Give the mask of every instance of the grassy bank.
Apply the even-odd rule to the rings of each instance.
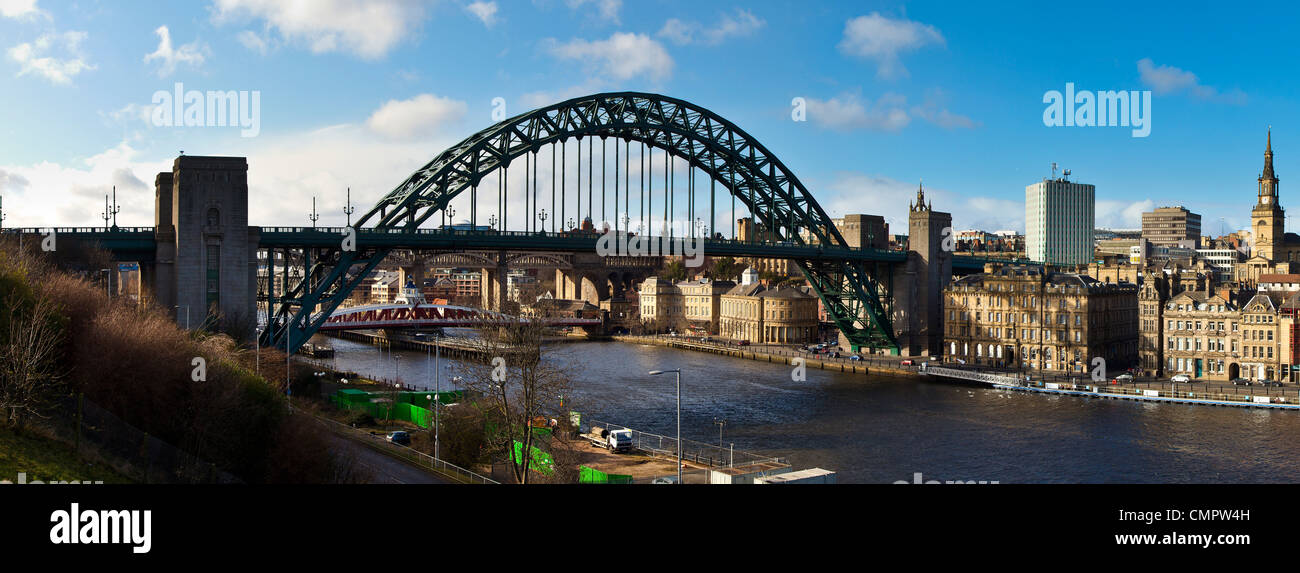
[[[27,482],[38,480],[46,482],[55,481],[101,481],[105,483],[133,483],[102,464],[92,465],[78,459],[72,447],[58,441],[40,436],[29,431],[20,433],[0,426],[0,479],[18,483],[18,473],[25,473]]]

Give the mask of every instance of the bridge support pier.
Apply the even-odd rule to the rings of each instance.
[[[498,251],[497,256],[497,268],[481,268],[481,284],[482,308],[493,311],[501,312],[505,309],[506,297],[506,289],[505,278],[508,272],[506,251]]]

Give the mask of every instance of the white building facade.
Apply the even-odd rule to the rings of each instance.
[[[1093,236],[1095,215],[1095,189],[1093,185],[1074,182],[1061,179],[1047,179],[1026,187],[1026,254],[1032,261],[1056,265],[1071,265],[1086,264],[1092,260],[1094,244]]]

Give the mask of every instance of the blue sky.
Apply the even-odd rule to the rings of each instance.
[[[1099,227],[1137,227],[1143,209],[1181,203],[1202,214],[1207,233],[1244,227],[1254,199],[1267,126],[1272,125],[1283,206],[1289,205],[1287,175],[1300,172],[1300,126],[1294,120],[1300,78],[1289,72],[1300,51],[1285,27],[1298,10],[1286,4],[1227,11],[1212,3],[1173,10],[1122,3],[1008,3],[995,7],[953,2],[719,2],[584,0],[483,1],[219,0],[192,2],[0,0],[0,189],[9,226],[98,225],[105,191],[117,184],[121,225],[152,225],[152,179],[179,153],[248,156],[253,224],[305,224],[311,196],[319,197],[323,224],[340,224],[343,189],[350,186],[361,210],[447,146],[492,123],[492,99],[504,98],[510,115],[567,98],[601,91],[646,90],[687,99],[721,114],[749,131],[791,167],[828,211],[884,213],[900,232],[918,180],[923,179],[937,209],[952,211],[957,228],[1023,229],[1024,187],[1049,174],[1052,161],[1097,187]],[[152,94],[179,83],[196,90],[255,90],[261,94],[260,133],[246,139],[236,127],[160,128],[151,123]],[[1064,89],[1070,81],[1080,90],[1152,90],[1151,134],[1137,139],[1122,127],[1048,127],[1043,124],[1044,92]],[[791,121],[791,99],[807,101],[807,122]]]

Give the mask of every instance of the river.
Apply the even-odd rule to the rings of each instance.
[[[617,341],[549,344],[547,357],[571,371],[576,381],[572,404],[588,419],[599,419],[666,436],[675,433],[675,386],[672,376],[647,376],[647,371],[682,368],[682,434],[687,439],[718,444],[718,419],[724,419],[723,440],[737,449],[784,457],[797,469],[819,467],[836,471],[840,483],[890,483],[901,480],[968,480],[1010,483],[1263,483],[1296,481],[1300,458],[1300,412],[1104,400],[1007,392],[976,387],[808,370],[805,381],[793,381],[789,366]],[[370,345],[332,338],[337,368],[392,380],[395,365],[403,383],[432,386],[431,365],[424,353],[397,351],[398,360]],[[444,389],[457,372],[457,362],[443,359]]]

